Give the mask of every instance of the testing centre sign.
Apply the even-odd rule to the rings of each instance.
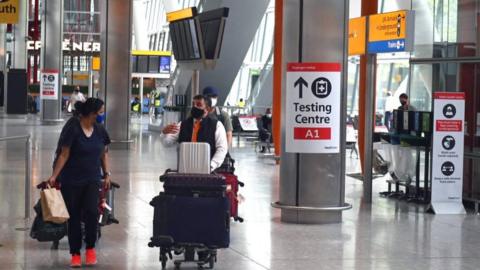
[[[41,96],[41,100],[57,100],[58,98],[59,84],[59,74],[58,70],[42,70],[41,74],[40,89]]]
[[[341,63],[287,63],[286,91],[286,151],[292,153],[340,153],[340,124],[341,86]]]
[[[0,0],[0,24],[14,24],[18,23],[19,17],[19,0]]]
[[[463,181],[464,143],[464,125],[465,103],[465,97],[464,93],[438,92],[434,94],[434,123],[433,146],[432,169],[432,183],[431,206],[433,210],[436,214],[465,214],[465,210],[462,203]]]
[[[368,53],[373,54],[378,53],[401,52],[413,51],[414,29],[414,11],[401,10],[399,11],[368,16],[368,46],[367,44]]]

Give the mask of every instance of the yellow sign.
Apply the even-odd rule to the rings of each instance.
[[[184,9],[167,13],[167,21],[170,22],[194,17],[196,14],[196,9],[192,8],[187,8],[185,9]]]
[[[360,17],[358,18],[354,18],[349,20],[349,33],[348,56],[357,55],[361,55],[365,54],[366,50],[366,17]]]
[[[0,0],[0,24],[14,24],[18,23],[20,10],[19,9],[19,4],[18,0]]]
[[[93,57],[92,60],[92,70],[98,71],[102,68],[101,67],[100,57]]]
[[[374,15],[369,16],[369,42],[381,41],[401,39],[407,39],[407,11],[402,10],[400,11],[380,14]]]
[[[81,80],[85,81],[89,79],[89,75],[87,74],[74,74],[73,77],[74,80],[81,81]]]
[[[131,55],[151,56],[171,56],[172,54],[172,52],[170,51],[156,51],[138,50],[133,50]]]

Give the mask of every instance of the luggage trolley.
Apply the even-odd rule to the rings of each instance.
[[[119,220],[115,218],[115,212],[114,214],[115,204],[115,190],[121,187],[118,183],[111,181],[110,189],[101,188],[99,196],[99,203],[98,207],[99,215],[99,221],[97,229],[98,239],[102,238],[101,237],[101,228],[108,225],[115,224],[119,224]],[[58,250],[59,244],[60,239],[52,242],[52,246],[51,249]],[[37,185],[37,189],[44,189],[48,186],[46,182],[43,182]],[[55,188],[61,188],[58,184]],[[84,228],[82,222],[82,233]]]
[[[183,259],[173,261],[176,269],[179,269],[182,263],[196,263],[199,268],[213,268],[217,258],[217,250],[221,248],[228,248],[230,240],[230,203],[226,191],[227,186],[224,176],[213,174],[200,174],[178,173],[169,169],[159,178],[164,184],[164,190],[149,203],[154,207],[153,236],[148,246],[160,248],[159,259],[164,270],[168,260],[173,260],[173,255],[184,255]]]

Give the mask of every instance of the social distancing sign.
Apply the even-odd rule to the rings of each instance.
[[[340,121],[341,89],[341,63],[287,63],[286,92],[286,151],[292,153],[340,153],[340,129],[341,125]]]
[[[464,143],[464,123],[465,97],[464,93],[438,92],[434,94],[434,122],[433,145],[432,170],[432,183],[431,206],[436,214],[464,214],[465,210],[462,203],[463,181]]]

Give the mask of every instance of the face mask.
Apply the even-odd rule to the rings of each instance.
[[[100,114],[96,116],[96,122],[100,124],[102,124],[104,122],[105,118],[105,113],[101,114]]]
[[[267,117],[270,118],[272,117],[272,114],[266,114]]]
[[[216,98],[211,98],[212,107],[215,107],[217,104],[218,99]]]
[[[192,107],[191,111],[191,115],[193,118],[198,119],[202,118],[204,114],[204,110],[200,109],[196,107]]]

